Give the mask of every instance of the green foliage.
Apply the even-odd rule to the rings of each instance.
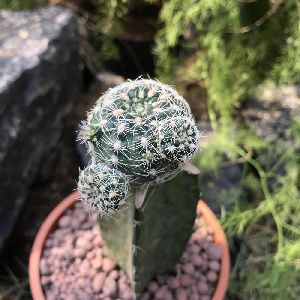
[[[198,161],[194,163],[198,164],[200,170],[207,171],[216,171],[218,168],[224,156],[231,160],[232,163],[235,163],[240,156],[237,150],[238,145],[243,145],[247,147],[248,151],[258,151],[262,149],[266,146],[266,142],[258,137],[252,132],[248,128],[243,128],[239,125],[237,125],[234,121],[222,119],[218,123],[212,136],[207,138],[205,142],[209,145],[205,149],[201,154]]]
[[[45,4],[48,1],[46,0],[0,0],[0,9],[4,9],[19,10],[31,9],[39,5]]]
[[[256,171],[258,177],[251,176],[251,180],[244,180],[243,184],[254,190],[260,188],[262,197],[256,197],[251,204],[242,201],[236,204],[233,211],[223,211],[222,219],[229,241],[234,242],[231,246],[233,250],[236,239],[240,239],[240,249],[236,250],[237,256],[234,263],[229,294],[228,298],[249,299],[297,299],[299,292],[300,275],[299,277],[300,230],[299,175],[300,175],[299,156],[300,143],[295,139],[291,141],[279,140],[270,144],[266,143],[255,159],[241,147],[236,148],[237,153]]]
[[[299,269],[300,239],[299,222],[300,211],[299,198],[300,194],[296,187],[296,180],[299,175],[299,171],[294,164],[287,171],[287,175],[276,178],[277,189],[267,199],[261,199],[260,203],[248,209],[238,208],[232,212],[226,212],[223,217],[223,224],[230,239],[240,238],[240,248],[237,255],[232,272],[231,283],[228,298],[238,296],[239,299],[296,299],[299,294],[299,286],[300,282]]]
[[[277,84],[298,82],[300,76],[299,0],[274,1],[260,0],[254,1],[190,0],[184,1],[172,0],[164,2],[160,15],[162,26],[156,37],[155,51],[159,76],[165,80],[185,87],[193,83],[199,83],[207,89],[209,118],[214,131],[207,141],[207,145],[197,163],[203,172],[214,170],[217,174],[218,166],[226,156],[230,163],[242,163],[243,169],[240,196],[245,196],[245,189],[250,190],[251,201],[246,201],[241,197],[235,204],[232,210],[227,210],[223,206],[222,221],[235,256],[228,299],[298,299],[300,282],[299,269],[300,238],[299,223],[300,218],[299,187],[300,178],[299,161],[300,137],[299,116],[295,120],[290,129],[293,136],[291,141],[278,140],[271,142],[257,137],[255,133],[235,122],[233,112],[248,95],[255,94],[258,86],[268,81]],[[239,248],[235,249],[238,240]]]
[[[299,79],[300,71],[299,59],[295,59],[299,55],[300,43],[297,4],[294,0],[287,0],[277,7],[275,3],[270,6],[269,1],[263,0],[253,1],[261,4],[254,8],[252,3],[246,3],[227,0],[204,0],[200,1],[194,0],[181,1],[177,0],[165,2],[159,15],[162,22],[162,28],[157,34],[155,51],[159,76],[165,80],[186,85],[193,82],[201,81],[207,89],[209,106],[215,113],[228,116],[236,104],[265,80],[276,79],[276,82],[294,82]],[[270,12],[272,15],[258,25],[251,24],[251,20],[260,21],[262,6],[266,15]]]
[[[92,22],[94,25],[93,33],[94,37],[94,45],[98,51],[99,57],[101,61],[106,60],[115,60],[119,59],[119,53],[117,48],[114,43],[115,36],[121,32],[121,19],[127,14],[128,10],[128,0],[99,0],[96,6],[96,13],[93,15]]]
[[[228,299],[298,299],[300,282],[299,270],[300,236],[300,163],[299,114],[297,114],[291,126],[292,136],[291,140],[279,139],[268,143],[265,139],[256,137],[255,133],[245,129],[241,130],[233,130],[233,124],[228,130],[224,123],[210,139],[198,162],[202,172],[213,170],[217,171],[217,162],[222,161],[220,157],[225,156],[230,159],[229,163],[242,163],[244,171],[241,180],[241,190],[237,190],[239,197],[235,202],[232,209],[225,209],[227,202],[231,200],[227,198],[222,205],[222,224],[229,240],[233,256],[233,265],[228,295]],[[245,189],[251,196],[251,201],[245,199]],[[213,160],[211,164],[206,163],[209,158]]]

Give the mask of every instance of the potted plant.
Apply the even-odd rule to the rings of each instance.
[[[149,297],[142,293],[155,276],[162,274],[175,274],[176,267],[192,233],[197,213],[202,214],[214,231],[214,239],[221,244],[220,252],[221,268],[219,281],[213,297],[220,297],[215,299],[222,299],[226,289],[229,270],[228,250],[224,234],[209,210],[202,202],[198,203],[197,175],[199,170],[189,162],[199,148],[200,135],[188,104],[174,89],[157,81],[148,79],[140,79],[133,81],[128,81],[108,91],[97,101],[95,106],[88,114],[87,120],[83,125],[79,137],[87,145],[92,158],[90,164],[80,172],[78,184],[80,198],[89,211],[96,213],[100,224],[104,255],[112,258],[126,273],[132,293],[131,297]],[[34,245],[30,262],[30,283],[34,298],[39,299],[43,293],[40,282],[40,261],[45,241],[49,233],[64,211],[74,203],[79,193],[75,193],[62,203],[61,207],[49,217],[48,223],[43,225]],[[161,296],[155,294],[159,299],[170,298],[171,293],[161,291]],[[99,299],[107,297],[118,298],[115,291],[109,295],[102,293]],[[186,299],[183,292],[172,295],[177,298]],[[194,299],[202,299],[197,294],[195,289]],[[190,254],[185,253],[186,260]],[[193,270],[192,263],[188,269]],[[119,275],[114,275],[116,281]]]

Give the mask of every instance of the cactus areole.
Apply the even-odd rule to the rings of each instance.
[[[147,188],[151,185],[161,183],[172,178],[182,170],[190,168],[190,173],[196,170],[188,163],[198,148],[200,135],[188,104],[174,89],[155,80],[143,79],[128,81],[109,90],[97,101],[95,106],[88,114],[87,120],[82,127],[80,135],[81,140],[86,142],[92,156],[92,163],[80,173],[78,186],[82,199],[92,210],[96,210],[100,214],[113,214],[115,210],[124,207],[131,187],[139,191],[136,196],[136,206],[141,207]]]
[[[180,171],[185,170],[195,175],[199,170],[188,162],[198,149],[200,135],[187,103],[174,89],[155,80],[139,79],[134,81],[128,81],[107,91],[96,103],[94,107],[89,113],[80,133],[81,140],[87,143],[92,159],[89,165],[79,174],[78,188],[81,193],[81,200],[93,211],[99,213],[99,222],[107,253],[125,270],[131,282],[134,295],[138,295],[155,275],[173,271],[186,245],[194,224],[198,194],[197,177],[189,174],[176,176]]]

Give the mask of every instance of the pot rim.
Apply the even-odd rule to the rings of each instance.
[[[216,216],[203,200],[199,200],[197,207],[197,214],[202,214],[207,224],[213,229],[214,235],[214,242],[221,247],[222,251],[221,264],[218,281],[215,291],[213,295],[212,300],[220,300],[224,299],[227,290],[230,273],[230,257],[227,239],[225,234]]]
[[[40,261],[44,245],[45,242],[50,232],[56,224],[61,215],[71,206],[76,202],[79,196],[79,192],[75,191],[62,200],[50,213],[42,224],[37,234],[32,247],[29,260],[29,280],[31,293],[34,300],[45,300],[45,297],[42,288],[40,272]],[[222,250],[221,265],[218,282],[212,300],[220,300],[224,299],[228,284],[230,272],[230,258],[227,240],[225,234],[213,212],[210,209],[203,200],[199,200],[197,207],[197,215],[202,214],[205,220],[214,231],[215,239],[215,243],[220,246]]]

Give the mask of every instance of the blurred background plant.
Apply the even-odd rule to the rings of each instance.
[[[24,1],[16,0],[0,0],[0,8],[2,9],[21,10],[27,9],[31,9],[38,6],[39,5],[45,4],[46,1],[44,0],[22,0]]]
[[[112,69],[126,77],[149,74],[154,75],[162,81],[174,85],[188,100],[201,128],[206,129],[207,137],[203,142],[203,150],[196,162],[202,171],[199,182],[203,192],[203,196],[220,215],[230,243],[232,254],[232,272],[228,299],[298,299],[300,292],[300,154],[300,119],[299,106],[300,50],[300,0],[294,0],[171,0],[167,1],[151,0],[145,1],[123,0],[83,0],[55,1],[50,4],[60,4],[71,8],[79,14],[89,29],[89,41],[96,54],[96,61],[100,61],[102,66]],[[0,0],[0,8],[22,9],[31,8],[47,1],[12,1]],[[230,187],[218,183],[228,176]],[[89,69],[96,72],[99,66],[92,61]],[[148,45],[142,48],[136,47],[137,41]],[[124,50],[131,61],[124,61]],[[126,65],[127,74],[120,65]]]

